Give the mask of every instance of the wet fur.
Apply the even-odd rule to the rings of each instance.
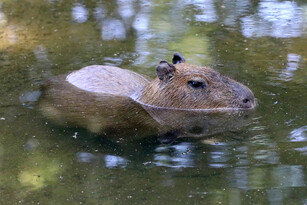
[[[250,95],[253,99],[252,92],[246,86],[218,73],[218,72],[208,67],[201,67],[185,63],[175,64],[176,69],[172,78],[168,82],[162,81],[157,78],[155,79],[141,91],[137,100],[143,103],[156,106],[172,108],[193,109],[204,109],[227,108],[241,108],[241,102],[246,95]],[[190,80],[197,78],[203,79],[207,84],[205,88],[201,89],[194,89],[189,86],[187,82]]]
[[[131,71],[115,67],[94,65],[86,67],[67,75],[58,76],[47,81],[42,88],[43,93],[39,101],[39,106],[44,115],[62,125],[77,126],[85,128],[95,133],[104,133],[111,129],[116,131],[127,130],[137,131],[144,135],[148,133],[164,132],[166,130],[179,129],[188,130],[197,124],[201,127],[205,126],[204,133],[208,134],[214,132],[222,123],[224,128],[234,126],[223,116],[217,120],[208,113],[206,109],[213,110],[216,108],[241,108],[242,98],[248,96],[253,100],[253,94],[247,87],[227,77],[208,67],[201,67],[185,63],[182,59],[182,56],[177,56],[179,64],[171,65],[171,69],[168,68],[169,63],[162,62],[161,70],[157,69],[157,74],[162,74],[150,82],[147,78]],[[188,81],[195,78],[206,81],[206,87],[195,90],[188,85]],[[191,109],[202,109],[205,113],[191,112]]]

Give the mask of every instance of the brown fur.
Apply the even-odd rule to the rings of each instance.
[[[147,125],[148,124],[152,125],[149,127],[155,127],[158,125],[152,126],[155,122],[140,105],[130,98],[124,95],[117,95],[101,92],[90,92],[79,88],[73,85],[66,80],[67,75],[62,75],[48,80],[42,88],[43,89],[43,93],[39,100],[39,107],[41,112],[48,118],[60,125],[77,126],[85,128],[95,133],[107,132],[108,130],[133,129],[136,127],[142,127],[144,130],[149,129]],[[130,89],[123,89],[125,92]]]
[[[48,117],[60,124],[75,125],[85,128],[93,132],[98,133],[106,132],[108,130],[116,130],[129,129],[135,131],[136,129],[143,134],[158,129],[160,130],[177,129],[181,128],[189,130],[191,126],[209,127],[204,129],[204,133],[213,133],[222,123],[224,127],[234,127],[233,123],[222,116],[217,119],[206,113],[195,113],[191,116],[191,109],[210,109],[221,108],[250,109],[255,106],[253,93],[245,86],[225,76],[210,68],[197,66],[185,63],[183,57],[180,55],[177,60],[178,64],[172,65],[163,60],[157,68],[158,77],[151,81],[140,75],[131,71],[115,67],[94,65],[83,68],[68,75],[63,75],[51,79],[43,86],[43,93],[39,103],[41,111]],[[191,80],[199,80],[206,83],[206,87],[199,89],[192,88],[188,83]],[[249,99],[248,103],[241,103],[245,98]]]
[[[208,67],[201,67],[185,63],[175,64],[176,69],[172,78],[167,82],[162,81],[157,78],[144,88],[137,99],[139,101],[146,104],[162,107],[189,109],[204,109],[227,108],[254,108],[254,97],[251,91],[245,86],[227,77]],[[187,82],[194,79],[206,81],[207,87],[204,89],[193,89]],[[245,97],[251,100],[250,107],[241,104]]]

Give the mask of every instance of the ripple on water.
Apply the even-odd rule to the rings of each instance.
[[[299,148],[295,148],[293,149],[302,153],[302,155],[307,155],[307,146],[304,146]]]
[[[113,155],[97,155],[87,152],[79,152],[76,154],[77,160],[78,162],[85,163],[92,163],[95,161],[104,160],[106,169],[107,168],[124,168],[128,165],[129,161],[126,159],[122,157]]]
[[[229,163],[229,161],[231,156],[231,152],[227,146],[215,146],[215,151],[211,151],[209,155],[210,156],[209,161],[209,166],[213,168],[225,168],[230,166]]]
[[[288,137],[291,142],[302,142],[307,141],[307,126],[305,126],[298,128],[293,130],[293,131],[290,132],[289,137]]]
[[[105,40],[125,40],[126,38],[126,31],[124,25],[124,24],[121,20],[117,19],[107,19],[103,21],[103,22],[101,30],[102,39]]]
[[[267,144],[271,143],[271,139],[269,139],[267,135],[263,134],[258,134],[260,135],[256,135],[251,138],[251,142],[254,144],[259,145],[269,145]]]
[[[245,36],[250,38],[252,37],[273,36],[271,37],[281,38],[298,37],[302,35],[303,21],[303,15],[302,8],[295,2],[285,1],[281,2],[275,1],[264,1],[260,2],[258,12],[252,15],[243,17],[241,19],[242,23],[241,24],[242,34]]]
[[[281,165],[274,167],[253,167],[249,168],[245,167],[236,167],[228,170],[228,178],[230,182],[230,186],[241,189],[247,189],[249,190],[254,189],[271,188],[278,189],[282,189],[292,187],[305,187],[304,176],[305,178],[303,166],[297,165]],[[268,179],[268,175],[270,178],[270,183],[267,183]]]
[[[194,145],[191,143],[185,142],[183,142],[176,145],[172,145],[168,146],[163,145],[163,147],[157,147],[155,150],[156,154],[154,156],[154,161],[153,163],[157,166],[161,166],[173,168],[175,168],[194,167],[194,160],[193,155],[194,157],[193,151]]]
[[[295,72],[298,68],[299,67],[299,63],[301,60],[301,56],[297,54],[293,53],[289,53],[287,57],[288,60],[286,68],[281,71],[280,78],[281,80],[288,81],[292,80],[295,74]]]
[[[88,19],[89,13],[87,8],[83,5],[79,3],[76,3],[72,9],[71,14],[74,21],[78,23],[85,23]]]
[[[122,58],[118,57],[105,57],[104,60],[105,61],[104,65],[113,66],[120,66],[122,62]]]
[[[79,152],[76,154],[77,160],[78,162],[89,163],[93,161],[96,157],[95,155],[87,152]]]
[[[107,155],[104,157],[105,161],[105,166],[108,168],[125,168],[128,164],[129,161],[126,159],[125,158],[113,155]]]

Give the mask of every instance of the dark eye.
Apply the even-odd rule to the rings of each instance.
[[[192,87],[193,88],[202,88],[206,87],[206,86],[205,82],[197,81],[193,80],[189,80],[191,81],[188,81],[188,85]]]

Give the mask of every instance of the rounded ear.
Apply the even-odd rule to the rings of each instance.
[[[171,64],[164,60],[163,61],[162,60],[158,66],[157,65],[156,72],[159,79],[167,82],[173,75],[175,70],[176,69],[174,65]]]
[[[177,64],[185,62],[185,60],[183,56],[181,55],[183,54],[178,53],[174,53],[172,61],[173,64]]]

